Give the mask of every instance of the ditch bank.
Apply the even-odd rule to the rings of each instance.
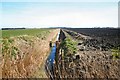
[[[106,51],[100,50],[98,49],[94,50],[93,46],[97,46],[95,44],[89,45],[91,42],[89,43],[87,42],[86,44],[86,38],[88,42],[90,40],[94,40],[94,38],[92,36],[90,39],[84,35],[79,34],[75,32],[68,31],[64,30],[64,31],[66,38],[65,40],[62,40],[62,44],[60,46],[61,48],[59,50],[59,56],[57,53],[57,59],[56,57],[57,62],[55,66],[55,80],[60,79],[58,80],[67,79],[84,79],[88,78],[95,79],[93,78],[100,79],[100,78],[107,79],[119,79],[120,73],[119,68],[120,64],[119,59],[113,59],[112,60],[111,55],[113,55],[110,51]],[[77,44],[75,43],[74,45],[74,42],[77,42]],[[100,43],[97,44],[100,45]],[[87,47],[88,44],[89,46]]]

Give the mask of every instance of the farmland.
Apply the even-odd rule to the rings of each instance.
[[[70,29],[64,29],[62,30],[65,35],[66,38],[62,41],[60,49],[60,53],[58,59],[59,64],[57,64],[56,72],[55,72],[57,77],[60,77],[70,79],[76,79],[80,78],[84,79],[88,78],[92,79],[96,78],[97,79],[103,78],[104,79],[119,79],[120,73],[120,68],[119,70],[120,64],[120,44],[118,40],[119,38],[120,37],[116,36],[120,34],[116,34],[118,30],[117,29],[95,29],[95,31],[93,27],[93,29],[84,29],[84,30],[80,28],[81,29],[68,28]],[[99,30],[99,32],[97,31]]]
[[[2,30],[2,36],[0,45],[2,46],[2,56],[0,56],[1,62],[1,64],[0,64],[2,68],[1,75],[2,73],[2,78],[35,78],[45,78],[47,77],[44,70],[44,63],[46,59],[49,54],[50,49],[49,46],[49,41],[54,41],[54,40],[56,36],[59,31],[59,29],[27,29],[21,30],[15,29],[17,30]]]
[[[0,57],[1,61],[2,71],[2,77],[5,78],[48,78],[49,76],[50,75],[46,75],[46,72],[44,68],[45,63],[47,59],[47,58],[50,54],[51,49],[49,45],[50,41],[54,43],[59,32],[60,32],[58,44],[56,42],[57,48],[55,59],[55,63],[53,64],[52,73],[54,73],[53,77],[57,79],[58,78],[74,78],[72,79],[81,78],[100,78],[109,79],[107,78],[115,79],[119,78],[120,74],[120,68],[119,70],[120,64],[120,46],[118,30],[116,29],[108,29],[104,28],[100,29],[83,29],[67,28],[65,29],[38,29],[8,30],[2,30],[2,36],[0,45],[2,46],[2,53]]]
[[[4,38],[8,37],[6,38],[17,36],[24,35],[37,36],[44,35],[48,33],[49,33],[49,29],[22,29],[24,30],[18,29],[20,30],[3,30],[2,33],[2,37]]]
[[[120,46],[120,36],[119,38],[120,34],[120,28],[68,28],[68,30],[71,30],[84,35],[90,36],[98,40],[98,41],[102,41],[103,43],[107,42],[105,43],[109,43],[115,46]]]

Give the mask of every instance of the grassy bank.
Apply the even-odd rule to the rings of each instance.
[[[77,53],[77,46],[76,48],[77,44],[77,43],[68,33],[64,32],[66,37],[65,40],[62,41],[61,46],[61,47],[64,51],[64,56],[66,56],[73,55]]]
[[[41,65],[46,57],[49,50],[49,40],[51,40],[53,39],[55,34],[56,34],[54,29],[26,29],[24,30],[2,30],[2,37],[0,45],[2,46],[2,64],[0,66],[2,66],[2,77],[5,78],[5,77],[12,78],[18,78],[33,77],[33,74],[37,75],[34,73],[39,70],[37,69],[42,66]],[[39,73],[42,74],[42,72]]]

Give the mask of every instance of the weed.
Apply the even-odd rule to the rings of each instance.
[[[114,60],[115,59],[120,59],[120,50],[118,49],[111,49],[112,55]]]
[[[77,43],[69,38],[66,38],[61,44],[62,49],[64,50],[64,54],[67,55],[75,54],[77,52],[77,48],[76,47]]]

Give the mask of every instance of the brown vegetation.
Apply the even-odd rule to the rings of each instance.
[[[37,78],[42,77],[46,77],[45,73],[46,72],[42,73],[39,72],[43,65],[44,65],[43,63],[45,62],[46,58],[48,55],[50,50],[49,45],[49,41],[53,40],[56,36],[59,30],[58,29],[54,29],[52,30],[51,30],[49,35],[45,36],[44,40],[43,38],[41,39],[37,37],[30,37],[26,35],[27,36],[10,37],[15,40],[13,41],[11,45],[10,43],[9,50],[10,50],[12,46],[16,47],[18,50],[16,51],[18,51],[16,55],[14,56],[16,57],[11,57],[10,55],[6,54],[2,55],[2,63],[1,61],[0,66],[2,66],[2,78],[31,78],[35,77]],[[27,39],[22,39],[25,38]],[[1,52],[4,53],[6,52]],[[0,58],[1,60],[1,56]]]

